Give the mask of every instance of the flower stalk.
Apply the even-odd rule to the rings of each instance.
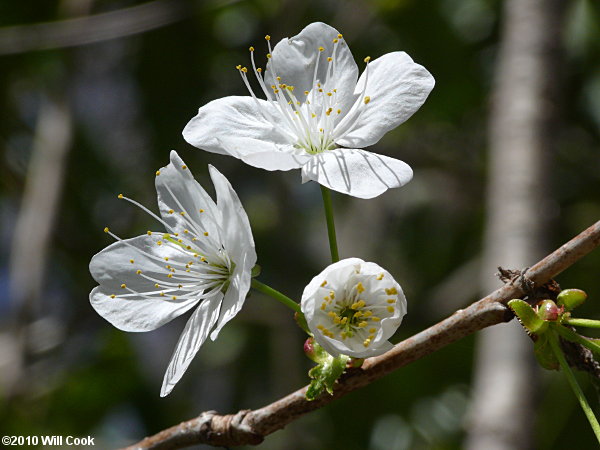
[[[273,298],[277,300],[297,313],[302,315],[302,312],[299,304],[291,299],[280,292],[263,283],[260,282],[254,278],[252,280],[251,287],[252,287],[260,292]]]
[[[331,193],[329,189],[321,185],[321,190],[325,212],[328,234],[329,243],[332,261],[334,263],[339,261],[339,255],[335,228],[333,210],[331,198]]]
[[[557,336],[553,333],[550,333],[550,344],[555,355],[559,363],[561,368],[565,375],[587,418],[598,441],[600,444],[600,425],[586,399],[576,379],[565,358],[559,345]],[[556,329],[564,328],[557,325]]]

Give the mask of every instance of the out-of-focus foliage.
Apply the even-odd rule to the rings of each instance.
[[[429,99],[416,115],[377,144],[377,151],[407,161],[416,173],[410,184],[369,201],[334,195],[341,256],[375,261],[390,271],[404,287],[410,310],[393,342],[406,338],[477,298],[478,257],[483,229],[486,158],[486,128],[500,27],[501,2],[496,0],[232,1],[185,1],[185,17],[167,26],[131,36],[86,45],[0,56],[0,147],[0,372],[12,365],[12,332],[17,308],[7,292],[12,239],[24,189],[41,103],[62,98],[68,105],[74,121],[73,138],[47,264],[43,293],[34,310],[38,325],[22,376],[27,386],[15,393],[0,385],[0,435],[93,435],[100,449],[122,445],[211,409],[224,413],[262,406],[306,384],[309,364],[302,351],[303,336],[286,309],[254,292],[240,315],[225,328],[216,343],[206,343],[170,397],[159,399],[160,382],[184,322],[181,318],[152,333],[126,334],[113,328],[93,311],[86,298],[94,285],[87,268],[92,255],[111,242],[101,229],[106,225],[125,238],[154,228],[147,215],[116,198],[120,191],[155,209],[154,171],[168,163],[168,150],[177,149],[200,181],[207,176],[207,163],[213,164],[229,178],[249,213],[264,281],[298,299],[305,284],[329,263],[320,191],[314,183],[301,185],[299,171],[269,173],[246,166],[237,160],[196,150],[183,141],[180,131],[201,105],[220,96],[247,94],[234,66],[249,63],[248,46],[255,46],[257,58],[268,53],[263,37],[268,32],[275,42],[320,19],[342,31],[357,61],[401,49],[430,70],[438,82]],[[267,438],[263,448],[459,449],[465,426],[473,352],[472,337],[456,343],[306,417]],[[562,78],[560,118],[554,152],[548,155],[549,201],[530,213],[546,224],[549,251],[600,218],[600,7],[592,0],[571,1],[566,19],[565,60],[556,76]],[[540,403],[536,448],[592,448],[594,437],[563,378],[541,372],[536,382],[545,386]],[[69,1],[1,1],[0,27],[63,20]],[[580,308],[583,316],[598,318],[600,252],[594,252],[558,278],[563,288],[578,287],[588,292],[590,300]],[[90,13],[111,11],[142,3],[130,0],[88,0]],[[588,389],[594,408],[599,409],[593,390]]]

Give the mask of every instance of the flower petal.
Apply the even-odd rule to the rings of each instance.
[[[229,154],[240,159],[240,154],[234,153],[222,146],[221,139],[233,136],[243,139],[248,139],[248,147],[266,144],[274,144],[285,145],[290,143],[290,138],[280,131],[286,128],[276,126],[282,117],[268,101],[248,97],[231,96],[212,101],[199,109],[198,113],[186,126],[183,131],[183,137],[190,144],[207,151],[222,154]]]
[[[206,339],[211,329],[214,325],[219,315],[219,309],[223,294],[219,292],[212,297],[203,301],[190,317],[180,337],[164,377],[160,395],[163,397],[169,394],[175,385],[181,378],[199,349]]]
[[[353,57],[344,39],[339,39],[337,44],[333,44],[333,40],[338,38],[339,31],[324,23],[317,22],[308,25],[297,35],[291,38],[284,38],[274,48],[265,73],[266,85],[272,85],[282,83],[293,86],[297,92],[311,91],[313,87],[313,79],[317,58],[320,58],[316,79],[322,83],[327,79],[332,80],[332,84],[324,87],[327,91],[337,90],[341,103],[345,103],[343,96],[351,99],[357,82],[358,74],[358,69]],[[332,73],[329,77],[325,77],[329,66],[327,59],[333,55],[334,46],[336,46],[335,62]],[[318,51],[319,47],[324,47],[323,52]],[[282,81],[275,80],[278,75]]]
[[[179,232],[189,228],[191,232],[192,224],[200,224],[202,230],[195,230],[196,234],[207,231],[211,235],[219,236],[217,224],[221,222],[220,212],[215,203],[203,188],[194,178],[190,171],[175,151],[170,152],[170,164],[159,170],[155,182],[158,198],[158,203],[161,214],[165,222],[175,230]]]
[[[398,126],[412,116],[423,104],[434,86],[435,81],[431,74],[423,67],[415,63],[405,52],[391,52],[373,61],[368,67],[368,80],[365,95],[370,97],[370,102],[366,105],[359,105],[364,109],[356,122],[344,136],[336,140],[337,145],[354,148],[363,148],[378,142],[384,134]],[[362,93],[367,76],[365,71],[361,76],[356,87],[355,94]]]
[[[237,194],[225,176],[224,176],[213,166],[209,164],[209,172],[214,185],[217,198],[217,204],[222,216],[221,222],[223,238],[222,243],[227,253],[236,265],[241,263],[243,257],[249,254],[249,260],[253,265],[256,261],[256,255],[252,233],[249,221],[246,213],[241,203]]]
[[[300,168],[311,157],[304,150],[298,149],[289,144],[278,144],[245,137],[246,138],[234,137],[220,137],[221,146],[229,155],[235,155],[245,163],[255,167],[271,171],[278,170],[285,171]]]
[[[251,260],[250,255],[246,255],[246,257],[235,270],[231,277],[230,282],[222,303],[220,315],[216,325],[210,336],[211,340],[215,340],[223,327],[240,311],[243,306],[249,290],[251,282],[251,270],[256,262],[256,256],[253,263]]]
[[[157,246],[153,236],[144,235],[112,244],[94,256],[90,263],[90,272],[99,285],[90,294],[90,302],[97,312],[116,327],[125,331],[149,331],[157,328],[190,309],[199,300],[195,298],[178,298],[174,300],[170,297],[158,297],[159,290],[155,286],[155,281],[149,281],[146,276],[169,284],[168,272],[164,267],[162,262],[166,256],[173,263],[182,258],[181,253],[178,249],[168,245]],[[129,289],[141,294],[133,295]],[[120,294],[128,294],[124,298]],[[140,270],[141,274],[136,273]]]
[[[402,186],[411,180],[413,173],[411,168],[404,162],[385,156],[358,149],[338,149],[314,155],[309,162],[302,167],[302,182],[313,180],[333,190],[356,197],[366,199],[373,198],[383,193],[388,189]]]

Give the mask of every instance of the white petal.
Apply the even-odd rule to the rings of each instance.
[[[336,149],[315,155],[309,162],[302,167],[302,176],[303,182],[313,180],[333,190],[356,197],[366,199],[373,198],[383,193],[388,189],[402,186],[412,179],[412,169],[404,162],[382,155],[375,154],[364,150],[354,149]]]
[[[247,215],[236,193],[227,179],[214,167],[209,164],[209,171],[215,188],[217,199],[217,204],[221,214],[222,220],[221,224],[222,240],[222,244],[230,258],[237,264],[242,263],[242,258],[247,255],[253,265],[256,261],[256,256],[251,228]]]
[[[199,349],[206,339],[211,329],[217,320],[222,297],[222,293],[219,293],[211,298],[203,301],[190,317],[180,337],[175,350],[165,374],[161,391],[161,397],[168,395],[172,390],[175,385],[181,378]]]
[[[245,137],[243,138],[233,136],[233,137],[220,137],[221,147],[226,150],[228,154],[235,155],[244,162],[254,167],[272,171],[277,170],[283,171],[300,168],[310,157],[304,150],[298,149],[289,144],[278,144]]]
[[[204,150],[221,154],[227,154],[239,158],[239,154],[232,153],[222,146],[221,139],[231,137],[237,137],[241,139],[248,139],[248,147],[264,144],[277,144],[284,145],[289,144],[289,138],[280,131],[285,125],[278,126],[281,116],[270,103],[264,100],[245,97],[230,96],[212,101],[199,109],[198,113],[186,126],[183,131],[183,137],[189,143]]]
[[[246,255],[246,261],[242,261],[236,268],[233,275],[222,303],[220,316],[214,329],[210,336],[213,341],[217,338],[220,331],[241,309],[244,303],[249,290],[251,282],[251,270],[256,262],[255,254],[253,263],[250,255]]]
[[[366,105],[360,105],[365,109],[347,134],[335,142],[341,146],[355,148],[363,148],[378,142],[384,134],[398,126],[412,116],[423,104],[434,86],[435,81],[431,74],[423,67],[415,63],[405,52],[393,52],[385,55],[373,61],[368,68],[368,82],[365,95],[370,97],[370,102]],[[363,73],[358,82],[355,93],[362,92],[367,75]]]
[[[155,283],[136,273],[139,269],[145,275],[168,283],[170,280],[161,260],[168,256],[171,262],[178,262],[182,257],[178,250],[168,245],[156,246],[154,236],[143,235],[112,244],[94,256],[90,263],[90,272],[99,285],[90,294],[90,302],[97,312],[116,327],[125,331],[149,331],[157,328],[190,309],[199,299],[193,298],[172,300],[171,297],[157,297],[150,298],[146,295],[133,295],[121,298],[119,294],[129,294],[131,293],[120,285],[125,284],[128,288],[141,293],[146,292],[157,293],[161,290],[155,287]],[[156,256],[159,260],[152,259],[149,254]],[[111,298],[111,294],[118,297]]]
[[[211,236],[218,235],[216,224],[221,222],[220,213],[214,202],[202,187],[194,178],[189,169],[174,150],[170,152],[170,164],[160,169],[155,181],[158,198],[158,204],[162,217],[171,227],[179,232],[191,228],[190,221],[201,225],[201,232],[207,231]]]
[[[320,58],[317,76],[317,82],[324,83],[328,66],[327,57],[332,56],[334,46],[333,41],[339,34],[337,30],[324,23],[317,22],[308,25],[297,35],[291,38],[284,38],[275,46],[265,74],[265,79],[268,85],[283,83],[294,86],[296,92],[310,91],[313,87],[313,76],[317,59]],[[351,53],[345,41],[341,39],[337,45],[335,61],[335,69],[329,78],[334,82],[326,87],[327,92],[336,88],[339,95],[351,98],[358,79],[358,69]],[[281,77],[281,81],[274,80],[275,75]],[[319,52],[319,47],[323,47],[325,51]]]
[[[198,298],[179,299],[173,300],[169,297],[154,297],[150,298],[138,296],[122,298],[118,297],[113,298],[109,297],[116,291],[99,285],[90,292],[90,302],[96,312],[118,329],[130,332],[142,332],[154,330],[189,310],[198,302]]]

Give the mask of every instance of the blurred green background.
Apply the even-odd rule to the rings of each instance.
[[[156,331],[142,334],[122,333],[98,316],[88,303],[88,292],[96,285],[87,270],[90,257],[112,241],[101,231],[106,225],[122,237],[140,235],[155,224],[147,214],[115,198],[121,192],[155,210],[154,171],[168,163],[168,150],[176,149],[198,179],[210,191],[207,164],[214,164],[232,183],[248,212],[263,273],[260,279],[298,300],[306,283],[329,263],[326,229],[319,189],[315,183],[301,184],[299,171],[269,173],[247,166],[233,158],[206,153],[187,145],[180,132],[201,105],[221,96],[247,94],[234,66],[248,63],[250,44],[260,56],[268,52],[262,36],[269,33],[274,41],[296,34],[311,21],[325,21],[343,33],[357,61],[402,49],[434,75],[437,85],[423,107],[406,123],[383,138],[372,150],[407,161],[416,172],[412,183],[369,201],[334,194],[341,256],[375,261],[390,271],[404,288],[410,311],[392,342],[404,339],[479,298],[478,272],[485,214],[487,123],[501,21],[502,2],[495,0],[328,0],[176,1],[88,0],[22,1],[0,0],[0,305],[0,435],[94,435],[97,449],[126,445],[209,409],[225,413],[261,407],[306,384],[310,365],[302,350],[303,336],[284,307],[254,291],[239,316],[225,328],[216,342],[207,342],[170,396],[159,398],[161,379],[186,318],[178,319]],[[473,364],[473,337],[456,343],[295,422],[267,438],[262,449],[460,449],[465,433]],[[548,156],[550,203],[530,213],[545,224],[551,250],[600,218],[600,9],[594,0],[569,1],[565,19],[560,118],[554,152]],[[537,449],[591,448],[596,440],[561,375],[540,372],[531,385],[542,386],[534,434]],[[583,288],[591,296],[581,313],[598,318],[600,251],[595,251],[558,278],[562,286]],[[79,26],[67,19],[112,11],[127,13]],[[580,376],[593,407],[598,411],[598,396],[585,375]],[[39,204],[29,204],[29,219],[24,219],[25,197],[37,188]],[[63,25],[47,28],[35,24],[56,21]]]

